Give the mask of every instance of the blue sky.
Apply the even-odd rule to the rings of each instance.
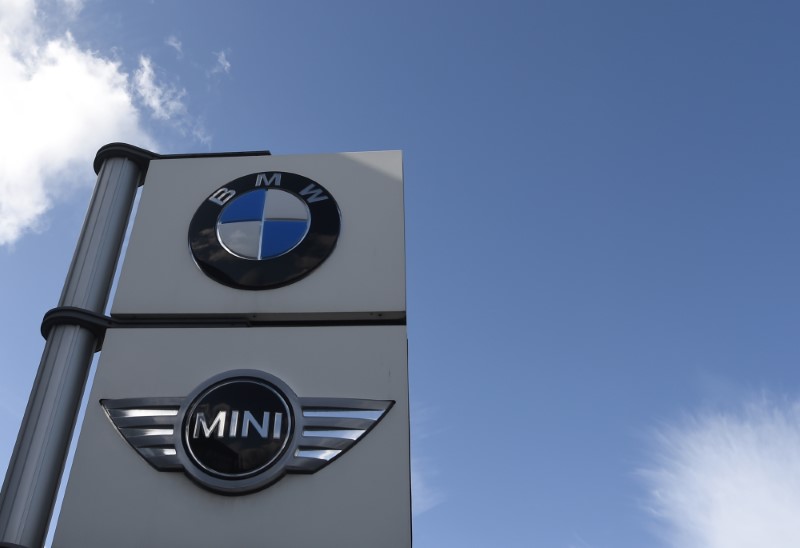
[[[0,471],[8,461],[43,345],[38,329],[42,314],[56,304],[94,180],[91,164],[98,147],[122,140],[163,153],[270,149],[275,154],[402,149],[404,154],[415,547],[474,546],[589,548],[797,546],[800,542],[800,398],[799,187],[799,7],[791,2],[374,2],[145,2],[0,0],[0,301],[2,305],[0,409]]]

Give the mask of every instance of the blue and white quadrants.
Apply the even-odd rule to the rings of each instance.
[[[253,290],[273,289],[294,283],[308,275],[322,264],[334,250],[339,236],[341,221],[339,208],[333,196],[319,183],[301,175],[285,172],[262,172],[247,175],[234,180],[215,190],[198,207],[189,225],[189,245],[194,260],[203,273],[216,282],[238,289]]]
[[[262,260],[280,256],[294,249],[306,236],[310,223],[309,209],[304,201],[281,189],[273,188],[254,190],[231,200],[221,211],[217,225],[218,236],[221,243],[230,253],[246,259]]]

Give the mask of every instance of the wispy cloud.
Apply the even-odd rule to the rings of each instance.
[[[183,100],[187,93],[185,89],[157,81],[152,61],[148,56],[139,56],[139,67],[134,74],[135,88],[145,106],[149,108],[154,118],[161,120],[171,120],[187,116],[187,110]]]
[[[444,492],[440,489],[435,480],[437,473],[435,463],[424,456],[424,440],[436,433],[434,428],[433,409],[417,401],[411,408],[412,457],[411,462],[412,502],[412,514],[417,516],[430,510],[442,503],[445,499]]]
[[[173,48],[177,53],[179,59],[183,57],[182,42],[175,36],[170,34],[165,41],[165,44]]]
[[[571,543],[567,545],[567,548],[595,548],[587,542],[579,535],[576,533],[572,535],[574,538]]]
[[[227,58],[226,52],[222,51],[217,52],[213,52],[216,58],[216,63],[211,70],[211,74],[230,73],[231,65]]]
[[[649,493],[649,509],[659,519],[668,545],[683,548],[748,548],[752,547],[789,548],[800,547],[800,402],[774,399],[765,396],[735,412],[702,413],[687,417],[679,424],[662,427],[656,433],[654,463],[643,472]]]
[[[431,476],[435,475],[435,471],[430,467],[426,465],[426,461],[418,458],[412,458],[411,463],[412,495],[412,513],[416,516],[426,512],[432,509],[444,501],[444,497],[441,491],[433,486],[431,480]]]
[[[183,135],[189,135],[193,138],[205,144],[210,144],[210,138],[201,121],[190,115],[184,101],[187,96],[186,89],[160,80],[157,76],[153,62],[149,57],[142,55],[139,59],[139,66],[134,74],[134,86],[137,94],[143,103],[150,111],[153,118],[167,122],[176,130]]]
[[[84,0],[59,0],[60,4],[65,8],[66,12],[69,17],[76,17],[83,8],[84,4]]]
[[[93,183],[94,179],[86,162],[106,142],[125,140],[152,147],[154,141],[142,127],[126,74],[119,63],[77,45],[69,34],[47,37],[38,23],[35,2],[22,0],[13,2],[0,2],[0,146],[4,159],[0,164],[0,245],[11,245],[26,232],[39,229],[44,225],[44,216],[57,196],[72,186]],[[72,13],[80,9],[81,2],[72,1],[59,4]]]

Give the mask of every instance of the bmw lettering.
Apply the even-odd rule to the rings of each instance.
[[[257,290],[276,288],[296,282],[309,274],[326,260],[336,246],[341,225],[339,208],[331,194],[318,183],[298,174],[283,172],[261,172],[240,177],[217,189],[203,201],[193,216],[189,230],[189,245],[195,261],[201,270],[215,281],[238,289]]]

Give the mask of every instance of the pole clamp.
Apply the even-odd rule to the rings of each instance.
[[[114,326],[115,321],[105,315],[76,307],[64,306],[51,309],[44,314],[40,330],[43,337],[47,339],[53,327],[60,325],[76,325],[84,328],[92,332],[96,339],[96,344],[95,351],[99,351],[102,347],[105,335],[107,329]]]

